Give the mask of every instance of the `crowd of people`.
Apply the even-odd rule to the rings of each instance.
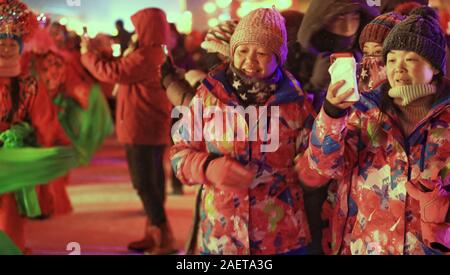
[[[79,37],[57,22],[40,24],[27,6],[17,0],[7,0],[0,3],[0,167],[18,163],[33,178],[21,178],[11,171],[0,171],[0,186],[5,178],[9,188],[0,189],[0,230],[24,251],[24,218],[44,218],[70,213],[71,205],[66,190],[70,168],[87,164],[115,125],[118,140],[124,146],[131,180],[142,202],[146,217],[143,239],[129,243],[128,249],[154,255],[174,254],[179,250],[165,209],[167,177],[171,177],[173,194],[183,195],[183,185],[198,186],[192,229],[187,254],[261,255],[353,254],[400,255],[448,254],[450,250],[450,110],[447,53],[449,47],[445,11],[429,7],[426,0],[381,1],[381,9],[362,0],[312,0],[305,14],[291,10],[280,12],[274,7],[257,9],[240,19],[223,22],[204,33],[194,31],[187,35],[179,34],[175,25],[168,23],[164,10],[148,7],[131,16],[134,32],[126,32],[120,19],[116,22],[118,36],[100,34],[93,38]],[[344,78],[332,81],[330,67],[340,52],[357,62],[357,70],[345,80],[355,78],[358,83],[346,91]],[[112,56],[111,43],[121,44],[120,57]],[[50,169],[51,163],[65,157],[67,164]],[[44,167],[51,171],[44,176],[37,173]],[[359,95],[357,102],[349,99],[356,91]],[[32,155],[47,155],[41,162]]]

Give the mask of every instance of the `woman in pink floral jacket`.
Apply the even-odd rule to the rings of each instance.
[[[185,184],[202,184],[203,190],[201,207],[198,245],[200,254],[302,254],[311,240],[303,204],[303,194],[294,169],[295,157],[305,150],[313,119],[312,107],[298,83],[289,73],[281,69],[287,54],[286,32],[283,18],[275,9],[257,9],[241,20],[231,39],[231,49],[232,63],[219,66],[210,73],[198,90],[188,110],[183,112],[183,118],[173,130],[174,145],[171,151],[171,161],[178,178]],[[248,111],[246,115],[232,110],[239,107]]]
[[[435,12],[429,8],[418,8],[404,21],[395,27],[385,40],[383,54],[387,67],[387,75],[389,83],[370,93],[363,94],[361,100],[355,104],[344,101],[353,90],[337,96],[335,95],[344,82],[335,83],[329,87],[326,103],[316,119],[306,155],[310,166],[321,174],[338,180],[328,200],[332,202],[331,236],[332,253],[353,254],[440,254],[450,252],[450,189],[449,161],[450,153],[450,111],[449,82],[443,78],[445,71],[445,38],[439,27]]]

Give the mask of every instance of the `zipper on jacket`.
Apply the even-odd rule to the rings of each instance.
[[[425,168],[425,155],[427,146],[428,130],[426,130],[424,134],[424,138],[421,143],[422,149],[421,148],[420,163],[420,171],[423,172]]]
[[[252,159],[252,142],[249,137],[250,137],[250,133],[252,130],[249,125],[249,119],[246,115],[244,118],[246,122],[247,128],[249,130],[248,133],[249,135],[247,136],[248,148],[249,148],[248,151],[249,156],[248,157],[248,163],[251,163]],[[258,122],[259,124],[259,119]],[[258,134],[257,132],[256,134]]]
[[[435,111],[430,114],[428,114],[425,118],[420,121],[416,127],[406,139],[405,137],[405,150],[407,155],[408,163],[408,182],[411,178],[411,166],[409,162],[410,154],[410,148],[409,139],[413,134],[414,132],[419,131],[420,128],[425,126],[426,123],[432,118],[436,116],[442,112],[445,108],[443,108],[448,105],[446,105],[443,107],[437,108]],[[423,172],[425,167],[425,162],[424,158],[425,158],[426,143],[428,136],[428,130],[425,130],[424,137],[423,141],[421,143],[422,147],[421,152],[419,163],[420,171]]]
[[[410,157],[410,146],[409,139],[406,138],[405,141],[405,151],[407,158],[407,163],[408,167],[407,176],[408,181],[410,181],[411,177],[411,172]]]
[[[446,107],[448,107],[448,104],[441,106],[437,108],[431,113],[429,114],[424,118],[420,121],[419,122],[416,127],[411,133],[411,134],[415,132],[417,130],[425,125],[431,119],[435,117],[441,113],[441,112],[445,110]]]
[[[249,162],[253,161],[252,160],[252,150],[253,152],[252,147],[252,141],[249,141]]]

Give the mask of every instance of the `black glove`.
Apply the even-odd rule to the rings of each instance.
[[[161,69],[161,78],[163,79],[169,75],[175,75],[176,73],[176,69],[171,59],[167,57],[165,63],[162,64]]]
[[[311,77],[310,82],[315,89],[326,90],[331,82],[331,78],[329,73],[328,70],[330,66],[330,53],[326,52],[328,53],[322,53],[317,56],[312,73]]]
[[[162,64],[161,69],[161,77],[160,82],[161,86],[165,89],[168,88],[164,85],[165,81],[164,80],[169,76],[176,76],[176,68],[173,63],[171,59],[168,57],[167,57],[165,62]],[[166,84],[167,86],[167,83]]]

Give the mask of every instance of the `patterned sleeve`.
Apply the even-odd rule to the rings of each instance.
[[[204,171],[209,155],[207,151],[201,135],[203,127],[202,115],[195,111],[198,106],[203,104],[202,93],[203,95],[202,87],[200,87],[198,92],[191,102],[190,106],[180,106],[175,108],[182,116],[174,125],[172,129],[172,136],[174,143],[170,151],[171,165],[176,175],[183,184],[191,185],[198,184],[205,184],[206,180]],[[200,117],[196,117],[196,115],[200,115]]]
[[[347,174],[351,173],[353,168],[356,164],[358,153],[358,144],[360,140],[361,124],[358,112],[355,110],[348,115],[341,118],[333,118],[327,115],[323,107],[314,123],[306,154],[310,167],[316,170],[320,174],[331,178],[338,179],[342,178]]]

